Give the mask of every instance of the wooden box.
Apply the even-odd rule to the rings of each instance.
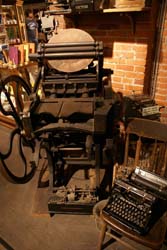
[[[138,7],[142,8],[145,7],[145,0],[110,0],[110,8],[131,8]]]

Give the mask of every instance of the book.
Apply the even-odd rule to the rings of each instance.
[[[14,46],[18,48],[18,58],[19,64],[20,66],[24,65],[24,45],[22,44],[18,44],[20,45],[16,45]]]
[[[9,46],[9,59],[12,63],[14,65],[18,65],[19,63],[18,48],[14,46]]]
[[[24,45],[23,43],[24,49],[24,62],[26,65],[29,61],[29,43],[25,43]]]

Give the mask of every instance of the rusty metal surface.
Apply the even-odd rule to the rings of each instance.
[[[90,42],[94,41],[92,37],[86,32],[82,30],[78,29],[65,29],[67,30],[60,31],[59,34],[57,34],[53,35],[49,41],[49,43],[62,43],[83,42]],[[48,62],[50,66],[60,71],[65,72],[75,72],[81,70],[85,68],[91,63],[92,59],[90,58],[86,59],[73,59],[53,60],[49,60]]]

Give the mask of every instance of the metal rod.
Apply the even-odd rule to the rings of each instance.
[[[83,46],[81,47],[77,47],[79,48],[73,47],[59,47],[45,48],[44,51],[45,54],[50,53],[56,53],[65,52],[63,53],[68,52],[66,53],[73,52],[81,52],[98,51],[99,49],[100,48],[96,48],[92,46],[86,47],[87,46]],[[42,52],[43,54],[43,50],[39,51],[39,53]]]
[[[98,80],[96,79],[81,79],[83,80],[79,79],[70,79],[70,83],[66,80],[62,79],[58,79],[56,80],[55,78],[55,81],[47,81],[43,82],[43,85],[52,85],[54,84],[59,85],[60,83],[60,85],[65,83],[66,84],[70,85],[76,83],[80,83],[78,84],[85,83],[93,83],[97,84],[98,82]],[[90,87],[88,86],[87,86],[88,88]],[[95,85],[94,87],[96,87]],[[56,83],[57,81],[57,84]]]
[[[33,54],[29,54],[29,58],[32,60],[45,59],[58,59],[56,60],[63,59],[77,59],[90,58],[94,59],[92,58],[97,58],[98,56],[102,56],[102,51],[101,53],[93,52],[86,52],[78,53],[77,51],[72,53],[71,52],[69,53],[60,53],[40,54],[35,53]]]
[[[41,44],[41,48],[46,48],[44,49],[48,48],[63,47],[74,47],[89,46],[95,46],[93,47],[98,46],[104,47],[102,46],[102,42],[97,42],[91,41],[93,42],[87,42],[71,43],[49,43],[45,44],[43,43]]]
[[[45,80],[50,81],[56,80],[57,81],[59,79],[64,79],[64,78],[68,80],[72,80],[77,78],[81,79],[82,78],[86,79],[84,78],[96,78],[96,75],[92,73],[93,74],[89,74],[90,73],[86,74],[79,75],[81,74],[79,74],[63,76],[65,75],[56,74],[51,76],[47,76],[46,75]]]

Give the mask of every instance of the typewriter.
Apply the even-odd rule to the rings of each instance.
[[[46,152],[48,163],[49,176],[48,199],[48,209],[50,214],[57,213],[74,213],[85,214],[92,213],[93,207],[102,195],[100,179],[100,168],[106,169],[108,167],[104,160],[103,152],[107,146],[108,141],[112,141],[114,124],[117,111],[117,106],[120,111],[119,101],[109,98],[107,89],[111,89],[110,84],[104,86],[104,79],[111,79],[112,70],[103,68],[103,43],[96,41],[86,32],[82,30],[71,28],[62,31],[52,37],[47,44],[40,44],[37,53],[30,55],[31,60],[38,61],[40,70],[39,75],[34,87],[34,94],[29,104],[29,117],[27,117],[28,112],[23,112],[22,119],[26,133],[31,137],[32,133],[40,141],[42,149]],[[41,96],[35,96],[41,90]],[[71,185],[76,185],[77,187],[71,189]],[[94,173],[91,177],[90,171]],[[90,187],[85,189],[85,185]]]
[[[125,120],[127,124],[133,117],[139,117],[152,120],[160,120],[160,110],[162,107],[156,104],[155,100],[146,95],[140,94],[131,94],[133,95],[125,96],[123,99],[124,110]]]
[[[140,234],[143,235],[147,234],[152,227],[157,221],[164,213],[167,209],[167,180],[157,175],[145,170],[141,169],[138,166],[128,179],[122,180],[116,180],[107,204],[103,209],[103,213],[107,215],[112,217],[122,223],[123,225]]]

